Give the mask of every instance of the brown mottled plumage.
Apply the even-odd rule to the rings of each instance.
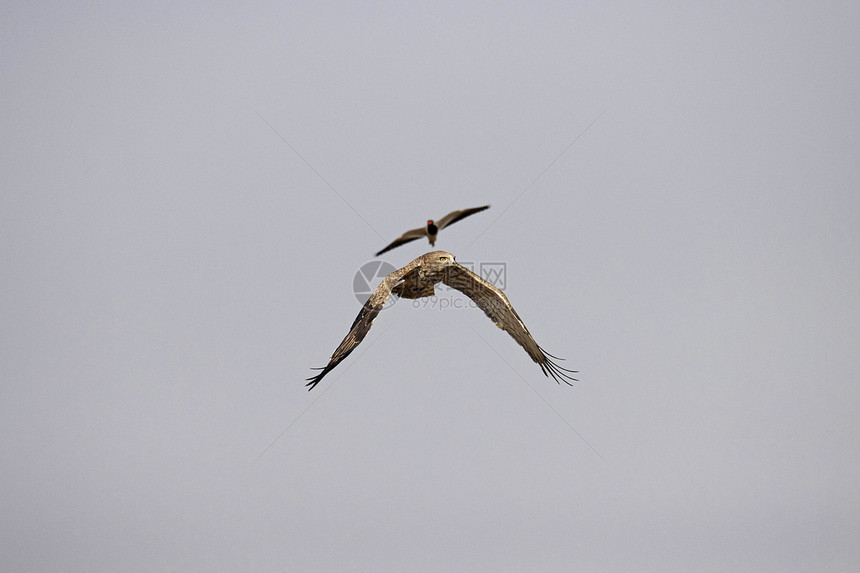
[[[492,284],[456,262],[453,254],[443,251],[433,251],[417,258],[402,268],[390,273],[373,292],[355,319],[349,332],[331,356],[329,363],[317,375],[307,379],[309,390],[316,386],[322,378],[348,356],[366,336],[389,295],[393,294],[402,298],[418,298],[435,295],[435,284],[441,282],[465,294],[500,328],[508,333],[529,355],[540,367],[544,374],[559,382],[569,383],[576,380],[569,375],[575,372],[559,366],[552,358],[559,358],[545,352],[535,341],[503,292]]]

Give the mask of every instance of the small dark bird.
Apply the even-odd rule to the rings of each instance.
[[[384,253],[401,245],[425,236],[427,237],[431,246],[435,246],[436,237],[440,230],[466,217],[481,211],[488,209],[491,205],[487,205],[479,207],[455,211],[450,213],[436,222],[433,220],[428,220],[426,226],[408,231],[381,250],[374,256],[379,256]]]
[[[363,341],[390,294],[409,299],[434,296],[436,283],[441,282],[465,294],[501,329],[508,333],[529,355],[547,377],[551,377],[559,383],[563,381],[569,385],[576,379],[569,375],[576,372],[562,367],[551,359],[560,359],[546,352],[537,344],[503,292],[494,285],[455,261],[454,255],[444,251],[433,251],[419,257],[403,267],[389,274],[373,292],[356,317],[349,332],[334,352],[325,368],[316,368],[320,373],[307,379],[309,390],[314,388],[322,378],[342,361]]]

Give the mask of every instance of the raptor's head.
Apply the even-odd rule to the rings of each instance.
[[[432,251],[423,256],[425,265],[437,268],[442,268],[456,264],[455,256],[449,252],[443,251]]]

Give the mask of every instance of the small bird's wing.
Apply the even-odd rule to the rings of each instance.
[[[376,253],[375,256],[379,256],[382,254],[399,246],[427,235],[426,227],[416,228],[418,229],[409,230],[384,248]]]
[[[479,207],[466,209],[452,212],[442,218],[436,222],[436,225],[440,230],[466,217],[487,209],[491,206],[489,205]]]
[[[577,380],[569,374],[577,372],[562,367],[551,359],[560,359],[546,352],[537,344],[503,292],[491,283],[459,264],[454,264],[446,269],[442,282],[460,291],[470,298],[497,326],[508,333],[529,355],[540,367],[544,374],[559,382],[563,381],[568,384]]]
[[[423,258],[419,257],[404,267],[389,274],[377,287],[365,303],[355,319],[350,330],[331,356],[327,365],[322,368],[316,368],[320,373],[308,379],[308,390],[313,389],[322,379],[328,373],[347,357],[362,341],[370,330],[374,320],[382,309],[394,286],[406,275],[421,264]]]

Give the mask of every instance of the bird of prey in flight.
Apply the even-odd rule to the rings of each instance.
[[[489,205],[479,207],[466,209],[452,212],[437,221],[432,220],[428,220],[426,226],[408,231],[381,250],[377,252],[375,256],[379,256],[388,251],[406,243],[426,236],[431,246],[435,246],[436,237],[440,230],[466,217],[489,208]]]
[[[508,333],[529,355],[547,377],[551,377],[559,383],[563,381],[568,384],[577,380],[569,374],[577,372],[562,367],[551,359],[562,360],[546,352],[537,344],[503,292],[494,285],[455,261],[454,255],[445,251],[433,251],[423,255],[385,277],[363,306],[354,321],[349,332],[333,353],[327,365],[316,375],[307,379],[309,390],[314,388],[324,376],[338,365],[362,342],[390,294],[403,298],[414,299],[435,295],[434,285],[441,282],[465,294],[500,328]]]

